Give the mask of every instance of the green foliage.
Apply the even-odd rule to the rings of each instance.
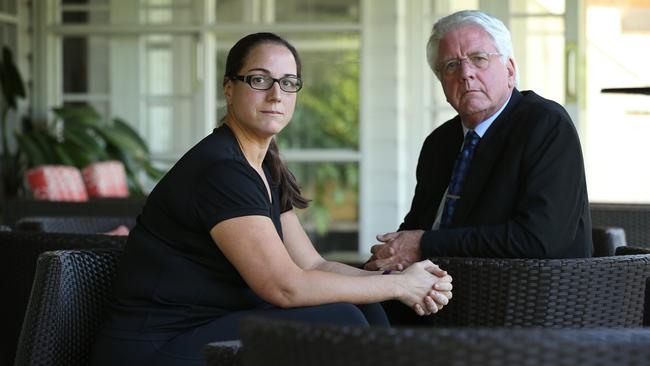
[[[98,161],[119,160],[124,164],[130,191],[134,193],[145,193],[145,188],[140,178],[142,173],[157,181],[165,173],[152,165],[147,145],[134,129],[126,122],[118,118],[108,121],[103,121],[100,115],[91,106],[66,106],[52,109],[56,118],[50,125],[46,122],[35,124],[27,124],[25,131],[15,131],[15,137],[18,144],[18,151],[12,154],[8,148],[8,138],[7,123],[9,110],[17,110],[17,100],[26,96],[24,84],[19,72],[13,61],[10,50],[4,46],[0,63],[0,86],[2,90],[0,130],[2,147],[2,155],[1,166],[5,198],[17,195],[25,171],[36,166],[46,164],[57,164],[72,165],[81,168]]]
[[[323,79],[308,83],[299,96],[295,113],[291,123],[278,137],[278,142],[282,150],[294,148],[330,148],[358,150],[359,136],[359,64],[355,62],[336,62],[332,70],[325,70],[317,75]],[[301,215],[305,221],[310,222],[314,225],[317,233],[324,234],[330,226],[332,209],[336,206],[358,202],[358,163],[344,163],[324,162],[322,163],[300,164],[293,163],[290,167],[303,187],[305,195],[312,199],[309,209],[304,211]]]
[[[27,169],[44,164],[59,164],[74,165],[80,169],[94,162],[109,160],[119,160],[124,164],[130,191],[134,193],[145,193],[145,188],[139,176],[142,172],[157,181],[165,173],[152,165],[148,148],[142,138],[123,120],[116,118],[111,121],[103,121],[100,115],[91,106],[65,106],[53,109],[56,119],[51,126],[44,124],[35,125],[31,130],[21,133],[17,131],[16,136],[19,146],[19,151]]]

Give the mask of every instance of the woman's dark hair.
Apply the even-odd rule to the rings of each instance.
[[[301,60],[295,48],[287,41],[274,33],[263,32],[259,33],[250,34],[240,39],[229,51],[226,62],[223,82],[224,84],[228,81],[230,77],[237,76],[244,65],[246,58],[252,49],[261,44],[268,43],[274,43],[286,47],[293,55],[296,63],[297,71],[297,76],[301,78]]]
[[[301,77],[301,60],[295,48],[287,41],[278,35],[271,33],[262,32],[248,35],[239,40],[230,50],[227,57],[223,82],[224,85],[232,77],[237,76],[243,67],[247,57],[252,49],[261,44],[270,43],[281,45],[285,47],[291,52],[294,57],[297,69],[297,76]],[[270,168],[271,174],[275,182],[279,184],[280,192],[280,205],[283,211],[294,207],[302,209],[307,207],[309,200],[301,195],[300,188],[295,177],[281,159],[277,143],[273,137],[264,160]]]

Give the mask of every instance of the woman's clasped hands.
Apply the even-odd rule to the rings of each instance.
[[[452,277],[438,266],[429,260],[424,260],[413,264],[399,274],[401,278],[403,286],[403,293],[397,298],[403,303],[410,307],[420,316],[429,315],[437,312],[447,305],[452,296]]]

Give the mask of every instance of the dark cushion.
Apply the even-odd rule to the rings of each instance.
[[[615,255],[616,248],[626,245],[626,240],[625,231],[622,227],[599,226],[597,227],[592,227],[593,252],[594,257],[610,256]]]

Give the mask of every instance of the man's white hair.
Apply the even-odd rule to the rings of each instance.
[[[463,10],[444,17],[440,19],[434,24],[431,35],[427,44],[427,60],[435,75],[440,79],[440,73],[437,67],[438,50],[440,41],[447,33],[454,30],[465,26],[474,25],[483,29],[492,39],[497,52],[501,55],[500,60],[505,63],[510,58],[515,61],[511,34],[503,22],[496,18],[483,12],[475,10]],[[515,62],[515,85],[517,86],[519,79],[518,69]]]

